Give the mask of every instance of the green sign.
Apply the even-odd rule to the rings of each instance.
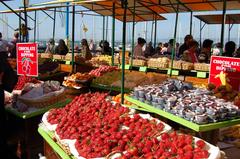
[[[177,76],[179,75],[179,70],[172,70],[172,75]],[[168,69],[168,73],[166,74],[170,75],[171,69]]]
[[[207,78],[207,72],[197,72],[197,77],[200,78]]]
[[[147,72],[147,67],[145,66],[141,67],[139,69],[140,72]]]
[[[71,61],[66,61],[65,64],[70,65],[71,63]]]

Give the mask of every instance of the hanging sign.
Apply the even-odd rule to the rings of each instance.
[[[231,85],[234,90],[240,91],[240,59],[238,58],[225,57],[217,56],[212,56],[211,59],[210,72],[209,79],[209,83],[212,83],[218,87],[218,86],[222,85],[224,86]]]
[[[16,46],[17,52],[17,71],[18,75],[34,76],[38,76],[38,52],[37,43],[17,43],[17,48]]]

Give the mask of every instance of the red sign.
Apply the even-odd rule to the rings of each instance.
[[[38,52],[37,43],[17,43],[17,48],[16,46],[17,52],[17,71],[18,75],[36,76],[38,76]]]
[[[240,91],[240,58],[235,58],[216,56],[212,56],[211,59],[210,72],[209,83],[212,83],[216,85],[217,86],[223,85],[230,84],[234,90]],[[225,79],[227,80],[224,80]]]

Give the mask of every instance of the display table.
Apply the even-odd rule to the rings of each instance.
[[[128,96],[125,99],[132,103],[140,107],[141,107],[150,112],[153,112],[159,115],[177,123],[188,128],[193,130],[197,132],[204,132],[226,127],[238,124],[240,124],[240,118],[236,119],[229,120],[221,122],[212,123],[206,124],[202,124],[200,125],[187,120],[183,118],[179,117],[175,115],[162,110],[154,107],[150,105],[139,101]]]
[[[6,110],[9,122],[9,129],[11,129],[11,132],[17,133],[18,135],[14,142],[20,142],[21,153],[23,158],[31,159],[34,158],[41,152],[43,144],[41,138],[37,132],[36,131],[38,127],[39,122],[41,119],[41,115],[53,108],[59,108],[64,106],[71,102],[71,99],[67,99],[63,101],[49,106],[41,109],[37,109],[36,111],[23,113],[17,111],[17,110],[10,107],[6,107],[5,110]]]
[[[56,154],[52,156],[54,156],[59,155],[61,158],[66,159],[73,159],[73,157],[68,155],[61,147],[61,146],[56,143],[53,138],[54,134],[52,133],[54,132],[46,131],[40,126],[38,129],[39,134],[44,138],[44,142],[47,142],[48,145],[45,144],[44,149],[44,154],[47,155],[49,155],[45,152],[49,151],[49,149],[48,144],[52,149],[52,150],[56,152]],[[55,157],[52,157],[46,156],[49,158],[47,159],[51,159]]]

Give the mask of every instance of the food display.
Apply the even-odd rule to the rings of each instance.
[[[101,76],[94,79],[93,82],[95,84],[99,84],[109,86],[111,86],[112,83],[121,79],[121,72],[119,71],[111,71],[113,72],[108,72]]]
[[[204,141],[189,135],[179,134],[174,131],[170,132],[171,127],[164,123],[152,117],[148,114],[137,114],[131,111],[131,109],[124,107],[117,103],[113,105],[110,101],[106,100],[107,94],[99,93],[88,93],[75,98],[70,104],[63,108],[50,110],[49,112],[45,113],[42,119],[45,129],[54,132],[57,142],[72,155],[77,158],[120,158],[154,158],[170,158],[174,157],[179,158],[202,159],[208,158],[211,159],[216,159],[219,157],[220,153],[219,149],[209,144]]]
[[[38,108],[43,107],[47,105],[52,104],[52,100],[53,101],[59,96],[63,94],[64,90],[65,89],[59,85],[61,84],[57,81],[45,81],[47,82],[29,83],[31,82],[25,83],[25,84],[22,90],[16,93],[14,92],[13,98],[12,107],[16,109],[20,112],[24,112],[29,110],[27,109],[30,107]]]
[[[107,55],[101,55],[94,57],[89,61],[91,62],[93,66],[98,66],[96,67],[103,65],[111,65],[111,63],[112,57]]]
[[[156,73],[146,73],[135,71],[127,71],[126,69],[125,74],[125,88],[130,89],[132,89],[137,86],[141,85],[152,84],[156,84],[161,83],[167,79],[169,77],[166,75],[164,75]],[[105,74],[102,76],[98,77],[95,79],[93,81],[94,84],[98,84],[103,85],[116,87],[120,88],[121,86],[121,72],[117,71],[112,71],[114,72],[109,72]]]
[[[100,67],[96,69],[91,71],[89,74],[96,77],[102,76],[104,74],[108,72],[110,72],[118,70],[118,68],[113,66],[100,66]]]
[[[194,89],[191,84],[182,82],[177,80],[168,80],[163,83],[158,85],[150,85],[142,87],[141,86],[134,88],[134,98],[152,105],[153,106],[178,116],[186,119],[195,123],[202,124],[221,121],[236,118],[239,116],[240,110],[237,106],[230,102],[226,102],[224,99],[220,99],[214,96],[212,92],[206,89]]]
[[[73,75],[64,78],[63,85],[67,87],[71,87],[77,89],[79,89],[84,85],[82,84],[86,83],[92,79],[92,76],[86,73],[85,74],[79,73],[75,73],[77,74],[71,74]]]
[[[170,67],[169,66],[169,61],[170,61],[167,57],[164,57],[160,58],[150,58],[148,61],[148,67],[153,68],[158,68],[162,69]]]
[[[49,53],[42,53],[40,54],[41,58],[45,59],[43,58],[52,58],[53,56],[53,54]]]
[[[182,65],[182,70],[193,70],[194,68],[194,64],[189,62],[183,62]]]
[[[210,69],[210,64],[202,63],[194,63],[194,69],[200,71],[209,71]]]
[[[36,79],[36,78],[25,76],[19,76],[18,79],[18,81],[14,89],[15,90],[22,90],[24,87],[26,83],[35,83],[33,84],[38,83],[41,82]]]
[[[38,66],[38,69],[40,76],[45,75],[49,75],[49,74],[57,72],[59,69],[59,63],[57,62],[53,62],[52,60],[48,60],[46,61],[45,61],[41,64]]]
[[[133,61],[132,65],[135,66],[146,66],[147,63],[146,60],[140,59],[133,59]],[[130,63],[130,62],[129,61],[129,63]]]
[[[226,128],[220,130],[221,140],[222,141],[227,143],[232,144],[239,148],[240,146],[240,126],[239,124],[234,126]]]
[[[147,73],[147,74],[142,72],[134,71],[126,71],[125,78],[125,88],[132,89],[137,86],[142,86],[148,84],[159,84],[166,80],[168,78],[167,75],[165,75],[154,73]],[[121,88],[121,79],[118,80],[113,83],[112,82],[112,86]]]
[[[65,60],[68,61],[72,61],[72,53],[67,53],[65,56]],[[76,57],[80,55],[78,53],[74,53],[74,61]]]

